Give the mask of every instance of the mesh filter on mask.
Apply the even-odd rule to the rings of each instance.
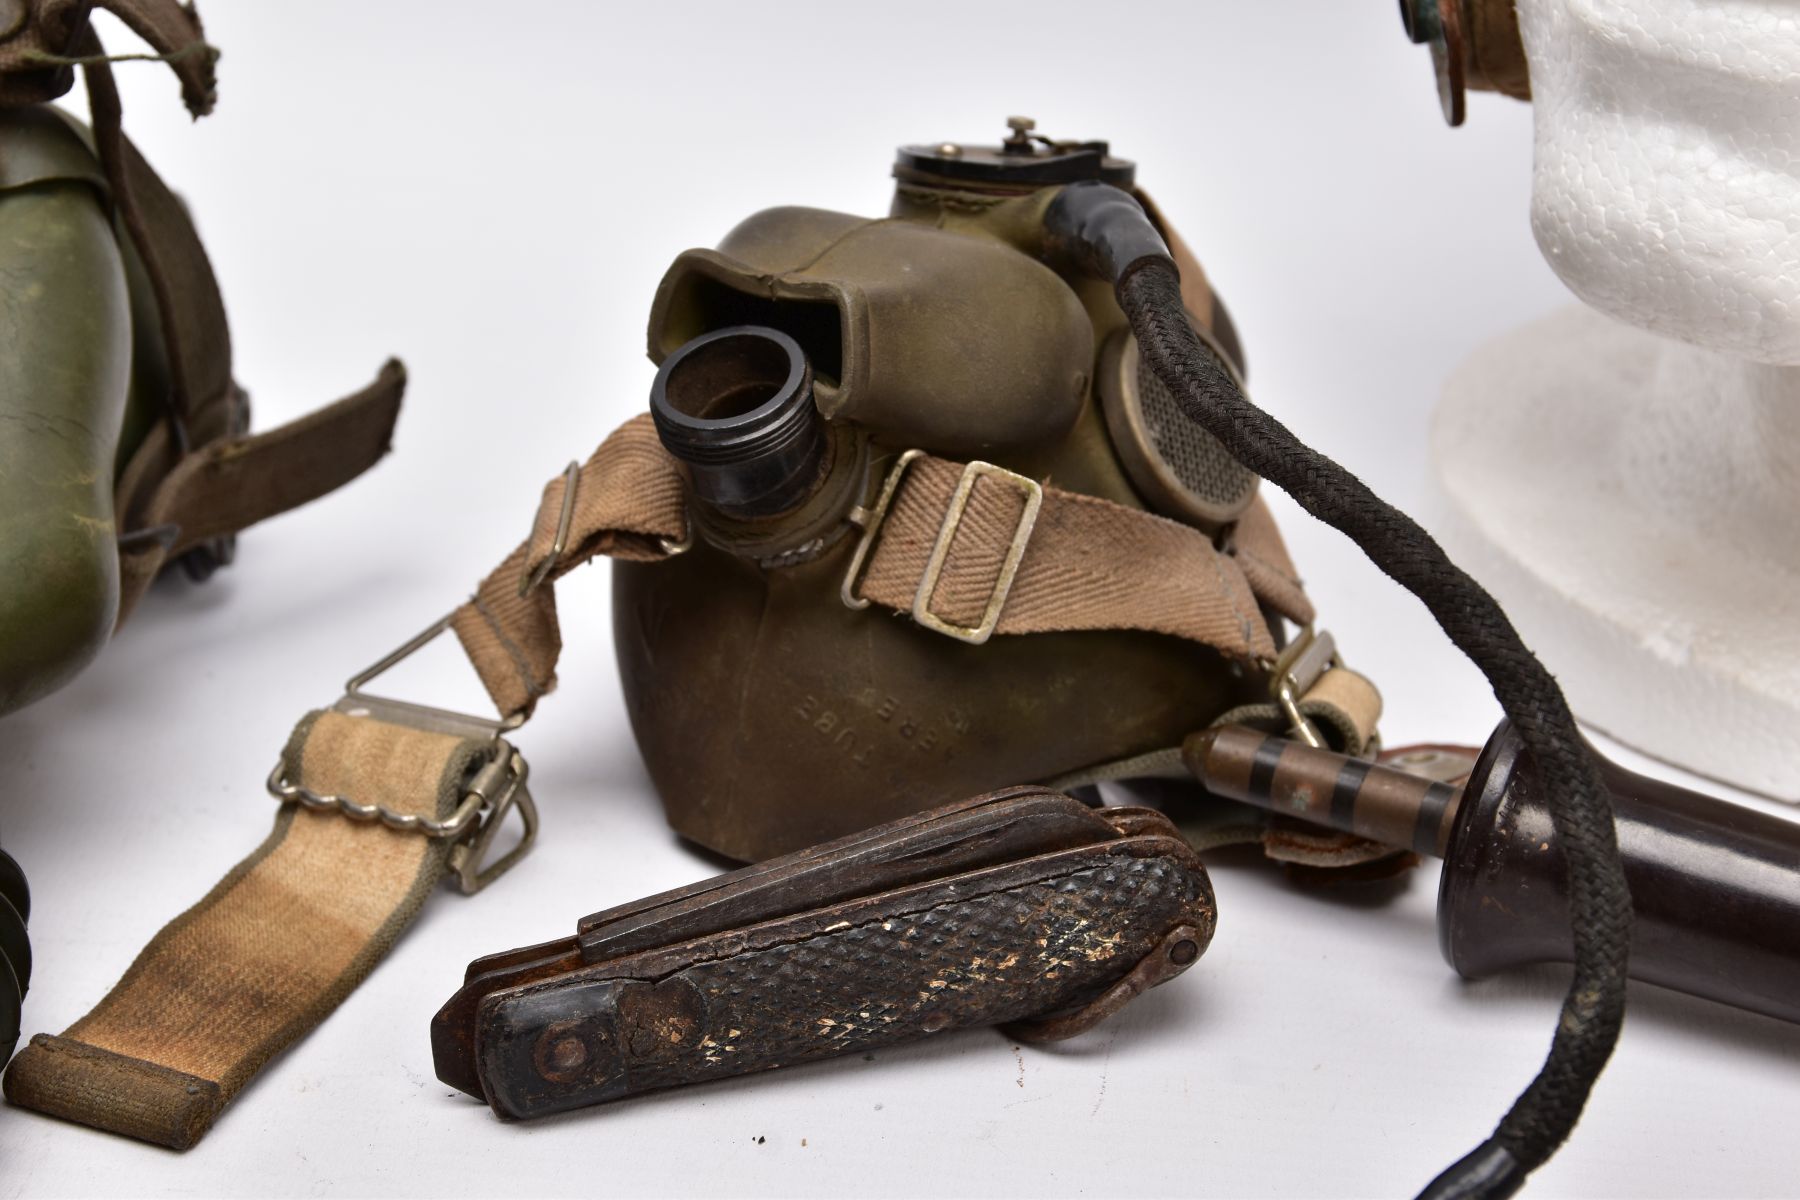
[[[1184,415],[1170,391],[1140,355],[1135,337],[1122,331],[1104,351],[1097,383],[1108,430],[1131,481],[1155,510],[1178,520],[1212,529],[1237,520],[1255,497],[1259,478],[1232,457],[1217,439]],[[1229,363],[1229,356],[1220,350],[1219,360]],[[1210,342],[1205,331],[1196,327],[1196,333]]]

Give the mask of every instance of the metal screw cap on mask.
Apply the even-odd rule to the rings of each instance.
[[[652,387],[650,412],[666,449],[689,468],[695,493],[702,501],[732,516],[754,517],[784,513],[805,497],[814,483],[825,447],[821,419],[813,403],[813,374],[803,351],[792,337],[774,328],[744,325],[722,329],[691,339],[662,364]]]

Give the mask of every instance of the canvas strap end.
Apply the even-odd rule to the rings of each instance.
[[[121,544],[121,606],[118,620],[121,626],[156,575],[165,565],[192,548],[303,505],[349,483],[379,462],[388,452],[406,386],[406,372],[399,360],[389,360],[370,384],[352,394],[279,427],[261,433],[213,441],[183,456],[174,448],[167,423],[158,426],[133,457],[121,479],[119,505],[130,528],[163,534]]]
[[[344,398],[264,433],[212,442],[182,459],[156,489],[138,522],[146,526],[173,525],[180,530],[172,555],[217,536],[240,531],[260,521],[309,503],[357,478],[387,455],[407,380],[403,364],[391,358],[369,385]]]

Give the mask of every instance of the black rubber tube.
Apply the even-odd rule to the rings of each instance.
[[[1615,1044],[1623,1017],[1632,906],[1618,852],[1613,817],[1602,779],[1557,683],[1522,641],[1497,603],[1414,521],[1383,501],[1347,469],[1303,444],[1287,428],[1251,403],[1192,329],[1181,302],[1178,271],[1166,249],[1145,248],[1149,219],[1127,194],[1100,184],[1067,187],[1046,213],[1052,251],[1078,244],[1071,258],[1111,279],[1143,356],[1189,417],[1218,439],[1242,464],[1289,493],[1307,512],[1349,536],[1381,570],[1419,597],[1450,638],[1483,672],[1545,779],[1561,786],[1544,789],[1567,868],[1574,953],[1574,974],[1545,1063],[1487,1140],[1432,1181],[1422,1196],[1495,1198],[1509,1195],[1566,1140]]]

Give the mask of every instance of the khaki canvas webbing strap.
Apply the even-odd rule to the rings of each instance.
[[[268,839],[198,903],[160,931],[106,998],[60,1037],[38,1035],[14,1060],[3,1081],[9,1102],[178,1150],[193,1145],[248,1080],[272,1057],[328,1016],[382,958],[444,875],[453,843],[378,822],[352,822],[339,813],[284,806]],[[446,820],[462,800],[465,777],[490,748],[479,739],[419,731],[367,717],[315,712],[299,724],[284,756],[287,775],[314,792],[381,806],[396,815]]]
[[[1130,629],[1162,633],[1207,645],[1242,660],[1273,657],[1275,646],[1243,571],[1203,534],[1189,526],[1083,494],[1047,487],[993,630],[1001,634]],[[857,594],[886,606],[930,614],[962,629],[975,626],[997,594],[1003,563],[1018,534],[1028,495],[1006,479],[987,474],[969,476],[964,465],[926,456],[911,464],[874,543]],[[970,481],[964,509],[953,514],[953,500],[966,478]],[[941,546],[943,558],[933,579],[931,561]]]
[[[362,474],[387,454],[406,384],[406,373],[399,360],[390,360],[366,388],[277,428],[254,435],[214,441],[185,456],[175,457],[166,422],[154,428],[120,477],[118,501],[126,528],[158,532],[161,536],[136,538],[121,547],[121,625],[161,567],[196,545],[239,530],[323,496]]]
[[[854,587],[856,597],[910,613],[931,575],[923,610],[951,626],[972,626],[999,595],[996,633],[1023,634],[1057,631],[1138,629],[1199,641],[1237,659],[1271,659],[1276,651],[1255,590],[1237,556],[1219,552],[1199,530],[1142,511],[1054,487],[1042,487],[1042,502],[1021,538],[1026,495],[999,474],[979,474],[960,503],[957,494],[970,466],[920,455],[897,470],[897,485]],[[683,480],[646,414],[626,423],[581,467],[547,485],[530,538],[481,583],[473,599],[455,612],[451,624],[500,712],[525,714],[553,687],[560,640],[553,589],[544,585],[598,554],[649,562],[668,557],[689,536]],[[1311,614],[1270,521],[1256,545],[1272,565],[1263,575],[1280,581],[1269,600],[1282,612]],[[1009,551],[1023,543],[1011,580],[1001,581]],[[945,553],[933,568],[940,540]]]
[[[578,472],[561,475],[546,486],[530,537],[480,584],[475,595],[453,613],[452,627],[500,713],[528,715],[539,698],[553,688],[561,642],[553,588],[545,585],[597,555],[654,562],[675,552],[688,534],[684,480],[659,440],[648,413],[631,419],[607,438]]]
[[[1232,554],[1257,597],[1282,616],[1303,627],[1315,621],[1315,609],[1293,564],[1277,525],[1264,499],[1258,494],[1240,518],[1235,532]]]

